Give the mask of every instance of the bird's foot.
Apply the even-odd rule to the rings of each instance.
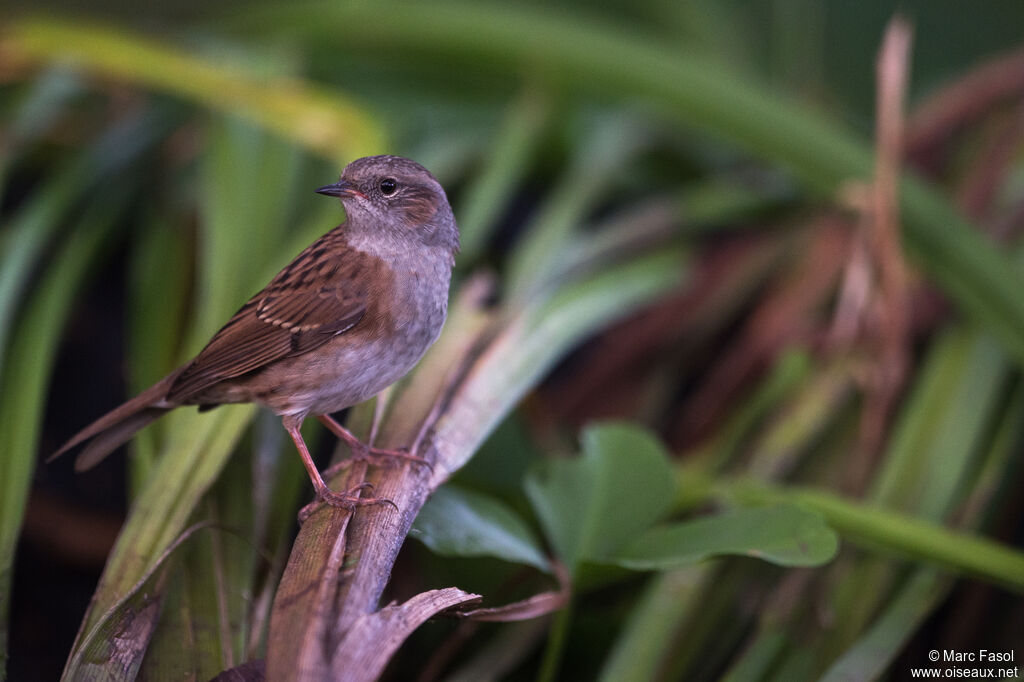
[[[374,486],[368,482],[364,482],[344,492],[336,492],[327,487],[317,490],[316,499],[299,511],[298,517],[300,524],[305,522],[312,514],[325,505],[352,510],[359,507],[383,504],[388,505],[398,511],[397,505],[389,499],[381,497],[363,497],[359,494],[365,490],[372,490]]]
[[[363,442],[335,420],[329,415],[320,415],[316,418],[349,446],[352,454],[348,459],[328,469],[326,473],[328,477],[347,467],[350,462],[361,461],[377,465],[386,463],[403,462],[411,462],[424,465],[433,472],[433,466],[428,460],[415,454],[418,448],[419,438],[411,453],[408,448],[387,449],[374,447]]]
[[[351,445],[352,455],[331,466],[323,472],[324,477],[329,479],[344,470],[354,462],[364,462],[375,465],[383,465],[408,462],[426,466],[433,473],[433,466],[427,459],[412,453],[406,448],[389,449],[377,448],[360,443],[356,445]]]

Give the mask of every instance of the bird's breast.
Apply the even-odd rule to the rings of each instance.
[[[281,381],[286,384],[297,374],[304,377],[302,388],[281,386],[275,400],[262,400],[279,413],[302,413],[315,414],[336,412],[372,397],[405,375],[438,338],[446,317],[451,270],[450,260],[419,258],[393,261],[389,281],[380,281],[370,297],[365,317],[351,329],[339,334],[325,345],[323,353],[312,353],[290,359],[280,373]]]

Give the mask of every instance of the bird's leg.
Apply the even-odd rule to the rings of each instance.
[[[431,464],[425,459],[403,449],[385,449],[369,446],[361,441],[329,415],[324,414],[317,417],[327,428],[339,438],[347,443],[353,452],[351,457],[329,468],[325,473],[332,475],[346,466],[352,461],[360,460],[365,461],[369,460],[394,459],[423,464],[432,469]]]
[[[317,501],[300,511],[300,520],[308,516],[307,510],[311,507],[315,508],[321,501],[332,506],[354,509],[355,507],[376,504],[389,504],[394,505],[391,501],[384,498],[360,497],[360,492],[373,486],[369,483],[363,483],[349,490],[342,493],[335,492],[328,487],[315,465],[299,430],[302,419],[295,420],[286,416],[283,421],[286,429],[295,444],[315,490]]]

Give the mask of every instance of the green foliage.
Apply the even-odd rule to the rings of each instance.
[[[651,529],[618,552],[613,560],[624,567],[652,570],[667,570],[682,567],[709,557],[727,554],[745,555],[785,566],[818,566],[832,559],[838,550],[838,538],[818,515],[793,507],[777,507],[744,509],[686,523],[674,524]]]
[[[577,460],[556,459],[539,462],[527,476],[526,491],[550,540],[560,558],[574,571],[582,561],[598,561],[606,558],[615,550],[663,516],[670,508],[674,496],[672,472],[665,452],[656,439],[649,434],[621,425],[607,425],[586,430],[581,439],[584,453]]]
[[[9,612],[14,551],[23,517],[34,460],[32,455],[38,447],[45,388],[53,365],[60,325],[65,320],[75,292],[88,272],[89,265],[99,252],[115,218],[104,206],[82,216],[77,234],[63,246],[58,257],[59,268],[52,269],[36,294],[27,303],[29,311],[13,339],[6,364],[5,390],[0,395],[0,481],[3,492],[0,508],[0,634],[6,639],[6,623]],[[6,646],[0,659],[6,665]]]
[[[193,57],[183,50],[124,31],[82,21],[68,22],[50,19],[24,20],[6,28],[4,40],[10,48],[23,57],[49,61],[58,58],[97,73],[141,86],[170,92],[210,107],[252,120],[261,126],[333,159],[344,159],[365,155],[382,146],[381,132],[361,108],[335,93],[324,92],[310,84],[286,78],[262,78],[233,64]]]
[[[286,25],[314,38],[351,41],[361,46],[371,42],[378,49],[392,45],[438,57],[455,53],[467,60],[485,59],[507,72],[532,66],[563,87],[610,96],[650,98],[680,124],[698,129],[786,168],[816,193],[835,193],[843,182],[870,175],[872,159],[868,143],[835,120],[781,98],[699,53],[684,53],[659,40],[651,40],[594,18],[530,7],[456,2],[407,3],[383,15],[373,6],[356,3],[297,3],[249,12],[240,24],[267,30]],[[1024,300],[1017,295],[1024,283],[1013,263],[981,237],[946,198],[912,175],[902,178],[901,208],[904,215],[906,244],[921,265],[959,306],[993,333],[1018,361],[1024,360]],[[571,211],[571,201],[565,201],[565,210]],[[560,222],[552,221],[552,235]],[[586,192],[585,186],[571,191]]]
[[[670,510],[676,497],[673,471],[668,456],[656,437],[643,429],[620,422],[590,426],[581,434],[582,453],[578,458],[541,460],[531,467],[524,480],[525,491],[558,559],[575,572],[582,563],[606,563],[639,570],[670,570],[722,555],[746,555],[785,566],[817,566],[829,561],[837,552],[837,538],[818,514],[790,506],[740,509],[696,520],[656,525]],[[448,486],[438,491],[417,518],[412,535],[440,554],[450,556],[490,556],[546,570],[550,568],[528,525],[507,506],[483,494]]]
[[[357,155],[395,152],[414,156],[433,168],[449,192],[463,233],[450,319],[440,343],[386,404],[382,437],[407,442],[458,360],[472,359],[434,434],[450,447],[435,479],[456,478],[425,505],[410,533],[438,556],[420,552],[422,582],[472,580],[489,605],[511,594],[542,592],[568,567],[573,587],[569,606],[553,619],[446,635],[442,625],[411,639],[393,663],[395,677],[417,677],[429,655],[433,671],[558,679],[873,679],[890,674],[893,661],[970,579],[1024,593],[1024,552],[1010,545],[1024,423],[1024,302],[1017,233],[1021,200],[1019,133],[1006,123],[1020,88],[943,99],[942,113],[976,99],[921,152],[915,145],[928,117],[908,118],[907,169],[900,180],[898,220],[912,270],[905,366],[889,375],[874,311],[879,263],[850,256],[872,222],[862,191],[873,181],[875,151],[866,133],[875,95],[869,77],[888,3],[739,3],[483,4],[459,0],[379,6],[316,1],[264,5],[147,35],[122,22],[3,16],[0,36],[0,675],[8,663],[10,601],[24,576],[11,575],[33,481],[37,458],[49,454],[47,401],[68,327],[125,351],[124,376],[132,391],[145,387],[195,352],[241,303],[305,245],[344,218],[336,205],[311,193]],[[287,560],[336,586],[334,536],[305,526],[294,549],[295,513],[309,487],[277,420],[248,407],[222,407],[207,415],[181,409],[140,434],[130,445],[129,512],[67,661],[66,679],[206,679],[267,653],[272,604]],[[992,85],[966,69],[982,55],[1012,46],[1023,11],[1011,2],[969,11],[946,1],[919,6],[911,104],[948,77]],[[124,329],[74,312],[98,271],[126,272]],[[313,651],[325,641],[312,626],[338,620],[309,589],[289,641]],[[894,387],[876,449],[865,453],[863,435],[886,380]],[[850,336],[840,334],[857,294],[865,294]],[[846,260],[832,271],[823,255],[838,250]],[[595,415],[629,415],[578,429]],[[954,314],[934,310],[935,290]],[[368,423],[364,405],[349,420]]]
[[[450,485],[438,490],[419,513],[409,536],[419,540],[440,555],[471,557],[488,556],[532,566],[543,571],[550,571],[550,565],[539,542],[530,527],[506,505],[491,497]]]

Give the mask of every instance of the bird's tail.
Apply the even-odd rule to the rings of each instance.
[[[165,398],[170,380],[172,380],[175,372],[140,394],[101,417],[80,431],[46,460],[49,462],[82,443],[88,443],[75,460],[75,470],[80,471],[86,470],[97,464],[119,446],[127,441],[138,431],[176,406],[166,402]]]

